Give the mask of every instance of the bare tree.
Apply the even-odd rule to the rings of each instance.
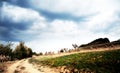
[[[79,47],[78,46],[77,44],[72,44],[72,45],[75,49]]]

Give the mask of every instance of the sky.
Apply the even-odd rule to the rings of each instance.
[[[106,37],[110,39],[110,41],[116,40],[120,39],[120,0],[0,0],[0,42],[5,42],[10,41],[14,43],[14,45],[17,45],[19,41],[24,41],[26,45],[36,52],[56,51],[57,51],[61,49],[62,48],[73,48],[71,44],[76,44],[78,45],[87,43],[93,40],[98,38],[102,38]]]

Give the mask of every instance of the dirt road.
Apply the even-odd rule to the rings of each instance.
[[[53,58],[62,56],[74,54],[81,53],[94,52],[104,51],[113,50],[120,49],[120,47],[116,47],[118,48],[105,48],[93,49],[83,50],[72,52],[61,53],[52,55],[47,55],[39,56],[35,57],[35,59],[39,59],[45,57]]]
[[[28,63],[28,59],[24,59],[19,61],[18,61],[9,67],[8,68],[7,73],[41,73],[43,72],[38,72],[40,71],[36,69],[32,66],[33,65]]]
[[[9,67],[8,68],[6,73],[57,73],[59,72],[55,71],[52,69],[48,67],[39,66],[39,68],[38,68],[34,66],[32,65],[34,64],[31,64],[27,61],[30,59],[24,59],[19,61],[18,61],[14,63],[14,64]]]

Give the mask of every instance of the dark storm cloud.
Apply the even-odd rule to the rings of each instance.
[[[1,0],[1,2],[7,2],[12,4],[15,5],[22,7],[29,7],[29,0]]]
[[[25,24],[29,24],[27,22],[25,23],[26,22],[21,22],[17,23],[13,22],[9,19],[3,19],[5,20],[0,20],[0,29],[1,27],[0,32],[0,40],[9,41],[19,41],[23,38],[17,38],[20,36],[19,31],[23,31],[27,30],[27,29],[29,26]]]
[[[65,13],[55,13],[43,10],[38,10],[41,14],[49,20],[51,21],[55,19],[66,20],[68,20],[77,21],[75,22],[80,21],[84,21],[87,17],[86,16],[76,17],[72,15]]]
[[[21,22],[15,22],[10,19],[12,18],[7,18],[6,16],[3,20],[2,16],[2,12],[0,10],[0,15],[1,13],[0,18],[0,40],[7,41],[20,41],[21,39],[22,38],[17,38],[20,36],[19,31],[23,31],[28,30],[26,29],[30,26],[25,24],[28,24],[28,22],[23,22],[25,21]]]
[[[1,3],[0,10],[0,40],[5,41],[22,41],[20,40],[26,41],[30,38],[28,38],[29,34],[31,37],[32,33],[30,34],[26,33],[27,29],[28,31],[30,26],[31,27],[35,20],[34,21],[34,17],[33,17],[29,16],[33,14],[29,14],[33,12],[34,13],[35,13],[34,11],[30,12],[32,10],[27,10],[27,8],[23,8],[16,5],[13,5],[7,2],[7,3],[3,1],[1,2],[0,3]],[[20,16],[19,14],[20,13],[24,14],[22,15],[24,16]],[[18,11],[19,13],[17,13],[15,12]],[[10,0],[12,1],[14,0]],[[34,14],[32,15],[34,16]],[[16,16],[17,15],[19,16]]]

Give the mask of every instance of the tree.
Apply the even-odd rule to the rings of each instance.
[[[9,41],[6,45],[2,44],[0,44],[0,55],[11,56],[12,55],[12,51],[11,46],[14,45],[10,42]]]
[[[24,42],[20,42],[18,46],[16,46],[16,47],[13,53],[14,53],[14,57],[18,59],[23,59],[24,58],[31,57],[32,56],[32,52],[31,48],[28,48],[28,47],[24,45]]]
[[[43,55],[42,51],[41,53],[40,51],[39,55]]]
[[[77,44],[72,44],[72,45],[75,49],[79,47],[78,46]]]
[[[33,53],[31,48],[28,48],[27,51],[27,57],[32,57]]]

